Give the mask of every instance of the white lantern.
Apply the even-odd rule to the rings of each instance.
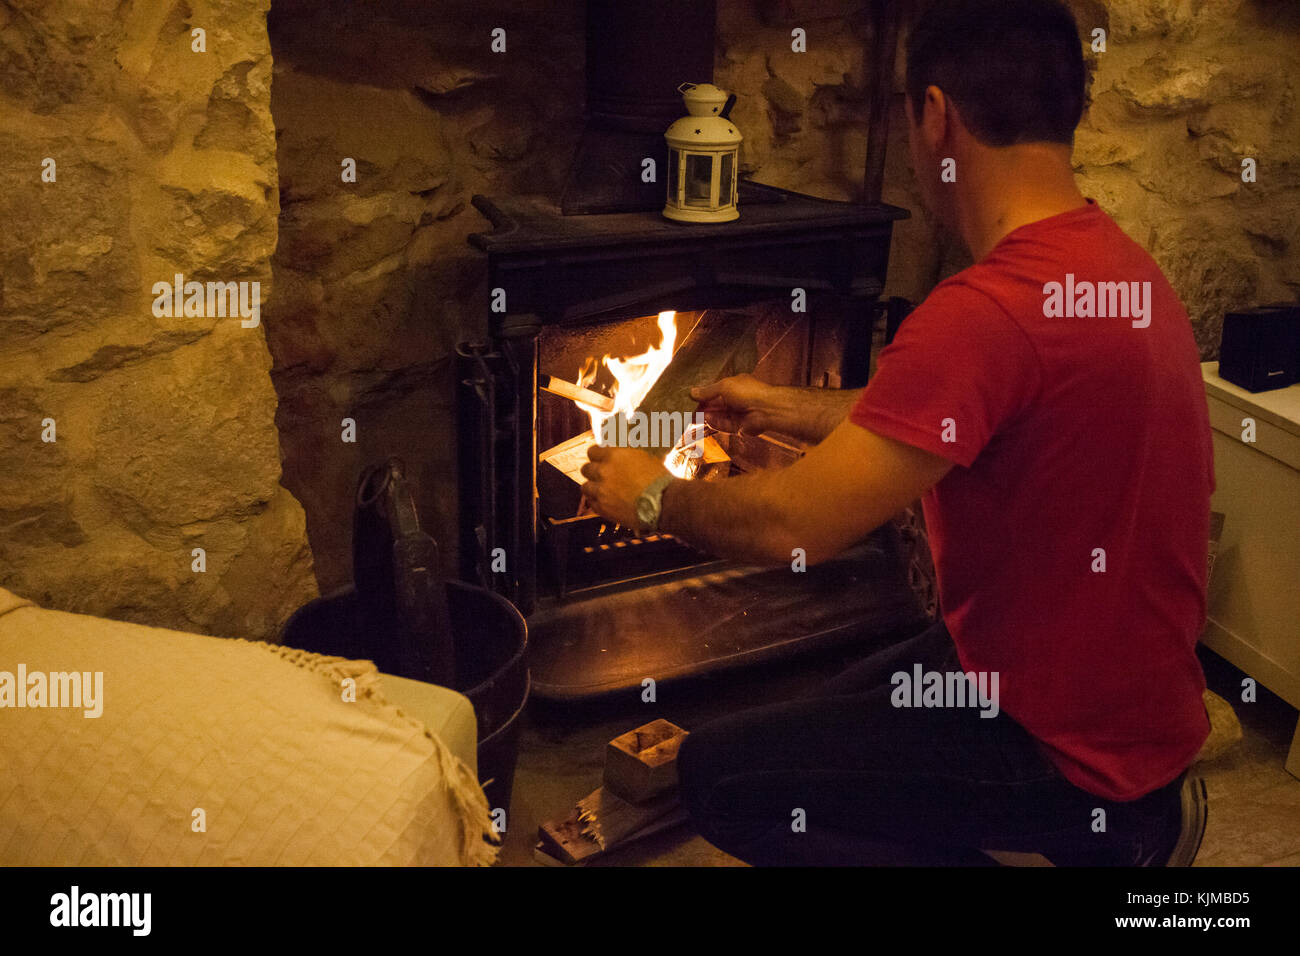
[[[677,90],[682,93],[689,115],[674,122],[665,133],[668,149],[667,201],[663,211],[665,217],[682,222],[727,222],[738,218],[737,198],[738,150],[743,138],[729,116],[736,97],[713,85],[684,83]]]

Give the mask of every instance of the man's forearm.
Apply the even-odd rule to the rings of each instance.
[[[783,492],[774,472],[762,471],[717,482],[677,480],[668,485],[663,495],[660,528],[709,554],[760,564],[774,564],[789,561],[797,530],[790,527],[792,516],[787,493]],[[771,429],[814,444],[822,442],[844,419],[863,390],[792,387],[774,387],[767,410]]]
[[[663,491],[659,529],[681,539],[697,549],[716,556],[768,565],[790,560],[786,543],[791,539],[787,516],[774,489],[771,472],[759,472],[720,481],[673,480]]]
[[[825,439],[846,416],[862,392],[862,389],[849,390],[811,387],[775,387],[771,393],[773,429],[815,444]]]

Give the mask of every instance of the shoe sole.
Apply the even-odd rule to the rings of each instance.
[[[1189,772],[1183,783],[1180,794],[1182,820],[1179,837],[1169,860],[1165,865],[1169,867],[1190,867],[1199,852],[1208,821],[1208,798],[1204,780],[1197,773]]]

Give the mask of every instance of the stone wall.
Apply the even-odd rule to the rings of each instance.
[[[1216,359],[1223,312],[1234,307],[1300,297],[1300,115],[1295,99],[1300,91],[1300,6],[1280,0],[1126,0],[1078,5],[1081,26],[1107,29],[1107,52],[1092,55],[1095,65],[1091,105],[1076,141],[1075,164],[1083,190],[1110,211],[1125,230],[1152,253],[1189,309],[1204,360]],[[1256,182],[1242,182],[1243,159],[1256,160]]]
[[[141,0],[117,5],[53,0],[10,0],[0,5],[0,482],[0,585],[51,607],[205,632],[251,637],[270,637],[289,611],[315,593],[302,509],[281,484],[269,358],[262,327],[244,328],[240,317],[155,317],[152,285],[181,273],[190,281],[259,281],[268,300],[278,211],[265,0]],[[205,29],[204,52],[195,52],[194,28]],[[195,571],[194,548],[205,550],[205,571]]]
[[[451,1],[432,6],[413,0],[384,0],[358,14],[351,0],[275,0],[270,24],[275,66],[271,105],[277,126],[281,195],[280,243],[273,260],[277,295],[267,319],[285,460],[285,483],[304,503],[321,589],[326,592],[349,582],[352,502],[357,476],[365,465],[395,454],[405,460],[416,482],[422,521],[454,559],[457,522],[453,362],[457,342],[485,334],[488,295],[485,259],[467,243],[467,235],[491,228],[469,203],[471,195],[558,194],[581,129],[583,5],[577,0],[514,0],[510,4]],[[505,53],[491,52],[491,32],[505,29]],[[343,181],[345,159],[356,161],[355,183]],[[344,442],[343,419],[355,421],[355,442]]]

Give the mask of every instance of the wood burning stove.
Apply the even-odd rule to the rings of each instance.
[[[680,335],[703,335],[742,309],[760,377],[781,384],[856,387],[866,383],[873,326],[888,261],[892,224],[908,212],[879,202],[887,101],[873,99],[864,203],[832,202],[743,180],[739,185],[739,221],[684,225],[661,217],[662,186],[641,180],[642,157],[665,159],[664,129],[680,113],[679,84],[712,80],[714,4],[697,0],[655,0],[641,4],[588,0],[588,124],[561,200],[472,198],[493,229],[469,238],[486,255],[492,299],[487,339],[459,346],[461,576],[509,597],[529,619],[534,694],[549,699],[583,698],[756,661],[863,634],[920,624],[922,610],[909,587],[897,533],[887,525],[849,555],[805,571],[749,569],[701,555],[668,535],[641,536],[576,511],[576,486],[538,458],[587,426],[565,400],[538,397],[539,374],[573,381],[580,359],[606,351],[595,344],[640,330],[642,348],[659,312],[675,310]],[[725,438],[726,471],[781,466],[802,452],[790,442]],[[892,76],[897,10],[885,4],[886,20],[875,29],[878,83]],[[806,312],[791,308],[806,295]]]
[[[741,568],[695,552],[666,534],[642,538],[593,516],[557,513],[539,482],[539,454],[585,427],[566,400],[539,397],[538,374],[573,379],[582,354],[600,355],[615,328],[643,332],[659,310],[677,310],[685,334],[714,315],[745,309],[752,317],[759,376],[786,384],[856,387],[866,382],[874,315],[887,264],[892,222],[907,215],[897,207],[830,202],[752,183],[745,190],[767,201],[746,204],[740,221],[712,226],[682,226],[650,212],[567,217],[541,200],[492,201],[476,196],[473,203],[496,228],[470,238],[486,254],[490,285],[501,310],[490,313],[489,340],[460,346],[461,576],[506,595],[528,616],[532,630],[534,692],[545,698],[583,697],[763,658],[919,619],[891,529],[884,528],[851,555],[802,573]],[[739,469],[779,466],[800,453],[789,442],[732,439],[732,463]],[[809,296],[806,313],[791,311],[794,289]]]

